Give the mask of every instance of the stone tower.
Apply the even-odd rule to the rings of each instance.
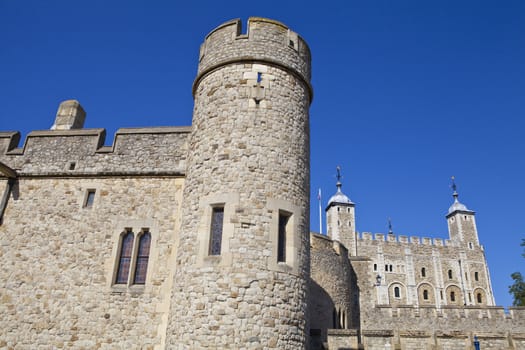
[[[460,244],[461,245],[468,245],[471,250],[475,246],[479,246],[479,242],[475,219],[475,212],[468,209],[463,203],[459,202],[455,182],[452,186],[454,191],[453,193],[454,201],[450,207],[446,216],[448,225],[450,240]]]
[[[329,200],[326,210],[327,222],[328,227],[327,231],[329,237],[336,241],[341,242],[348,250],[348,254],[351,256],[357,256],[357,246],[355,226],[355,204],[341,191],[342,184],[340,180],[340,167],[337,168],[338,174],[338,180],[336,185],[337,191]]]
[[[280,22],[262,18],[249,18],[246,33],[242,33],[240,20],[224,23],[212,31],[201,46],[198,73],[193,86],[194,102],[193,125],[190,139],[182,218],[167,335],[168,348],[231,348],[240,347],[301,348],[305,346],[307,335],[306,312],[309,258],[309,107],[312,97],[310,81],[310,51],[303,39]]]

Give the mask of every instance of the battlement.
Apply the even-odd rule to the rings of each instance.
[[[199,82],[203,76],[221,66],[239,62],[252,63],[262,63],[283,68],[298,76],[309,87],[311,100],[312,90],[309,82],[311,75],[311,57],[309,48],[305,41],[296,33],[291,30],[283,23],[273,20],[257,17],[252,17],[248,19],[246,34],[242,34],[242,24],[240,19],[235,19],[222,24],[210,32],[206,37],[200,48],[200,52],[198,74],[193,86],[194,95]]]
[[[377,233],[364,232],[360,233],[357,233],[358,240],[363,241],[373,241],[386,244],[393,243],[409,244],[431,246],[441,247],[446,246],[454,246],[454,242],[448,239],[436,238],[414,236],[400,235]]]
[[[369,319],[371,323],[363,328],[390,329],[394,329],[398,328],[399,320],[403,320],[403,327],[407,329],[424,331],[431,330],[437,331],[441,330],[470,331],[475,330],[481,333],[487,333],[499,331],[523,332],[525,328],[525,308],[521,307],[510,308],[508,313],[501,307],[453,306],[442,306],[440,309],[433,306],[419,306],[421,307],[399,305],[399,306],[376,305],[371,312],[375,316]]]
[[[186,166],[187,146],[187,140],[191,127],[157,127],[153,128],[134,128],[120,129],[116,132],[112,146],[104,146],[106,133],[104,129],[82,129],[33,131],[28,134],[23,145],[19,147],[20,133],[16,131],[0,132],[0,161],[21,176],[80,176],[120,174],[155,175],[184,175]]]

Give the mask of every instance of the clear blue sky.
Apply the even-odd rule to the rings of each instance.
[[[306,39],[312,51],[314,101],[311,107],[311,187],[312,195],[311,230],[319,231],[316,190],[322,188],[324,203],[335,190],[335,166],[342,165],[344,191],[356,204],[358,231],[387,232],[387,218],[391,216],[395,233],[400,234],[447,238],[445,215],[451,202],[450,175],[456,176],[461,201],[476,212],[480,240],[485,247],[497,303],[504,306],[512,303],[507,291],[512,271],[525,270],[519,242],[525,237],[525,185],[525,2],[517,0],[501,1],[328,1],[321,2],[283,1],[24,1],[0,0],[0,130],[20,130],[24,136],[31,130],[47,129],[52,125],[59,101],[77,98],[87,111],[86,128],[107,128],[109,144],[118,127],[190,125],[192,112],[191,85],[196,74],[199,44],[209,31],[227,19],[260,16],[281,20]]]

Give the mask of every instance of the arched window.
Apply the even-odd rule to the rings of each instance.
[[[426,270],[424,266],[421,270],[421,275],[422,277],[426,277]]]
[[[448,270],[448,278],[451,279],[453,278],[452,270]]]
[[[482,295],[481,293],[477,293],[477,302],[481,304],[482,302]]]
[[[455,302],[455,293],[456,292],[452,291],[450,293],[450,298],[451,302]]]
[[[400,298],[400,288],[396,286],[395,288],[394,286],[394,297],[396,298]]]
[[[115,282],[117,284],[126,284],[128,281],[133,245],[134,236],[132,231],[128,230],[126,234],[122,237],[121,241],[120,252],[120,257],[119,257],[117,274]]]
[[[428,290],[424,289],[426,290],[423,290],[423,298],[424,300],[428,300]]]
[[[134,284],[145,284],[148,264],[150,247],[151,243],[151,234],[146,231],[140,236],[136,261],[136,265],[134,277]]]
[[[474,277],[475,281],[479,281],[479,276],[478,272],[474,272]]]

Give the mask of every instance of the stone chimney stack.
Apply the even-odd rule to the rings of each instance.
[[[84,123],[86,114],[84,110],[80,104],[77,100],[67,100],[60,103],[56,116],[55,122],[51,128],[51,130],[62,130],[79,129],[83,128]]]

